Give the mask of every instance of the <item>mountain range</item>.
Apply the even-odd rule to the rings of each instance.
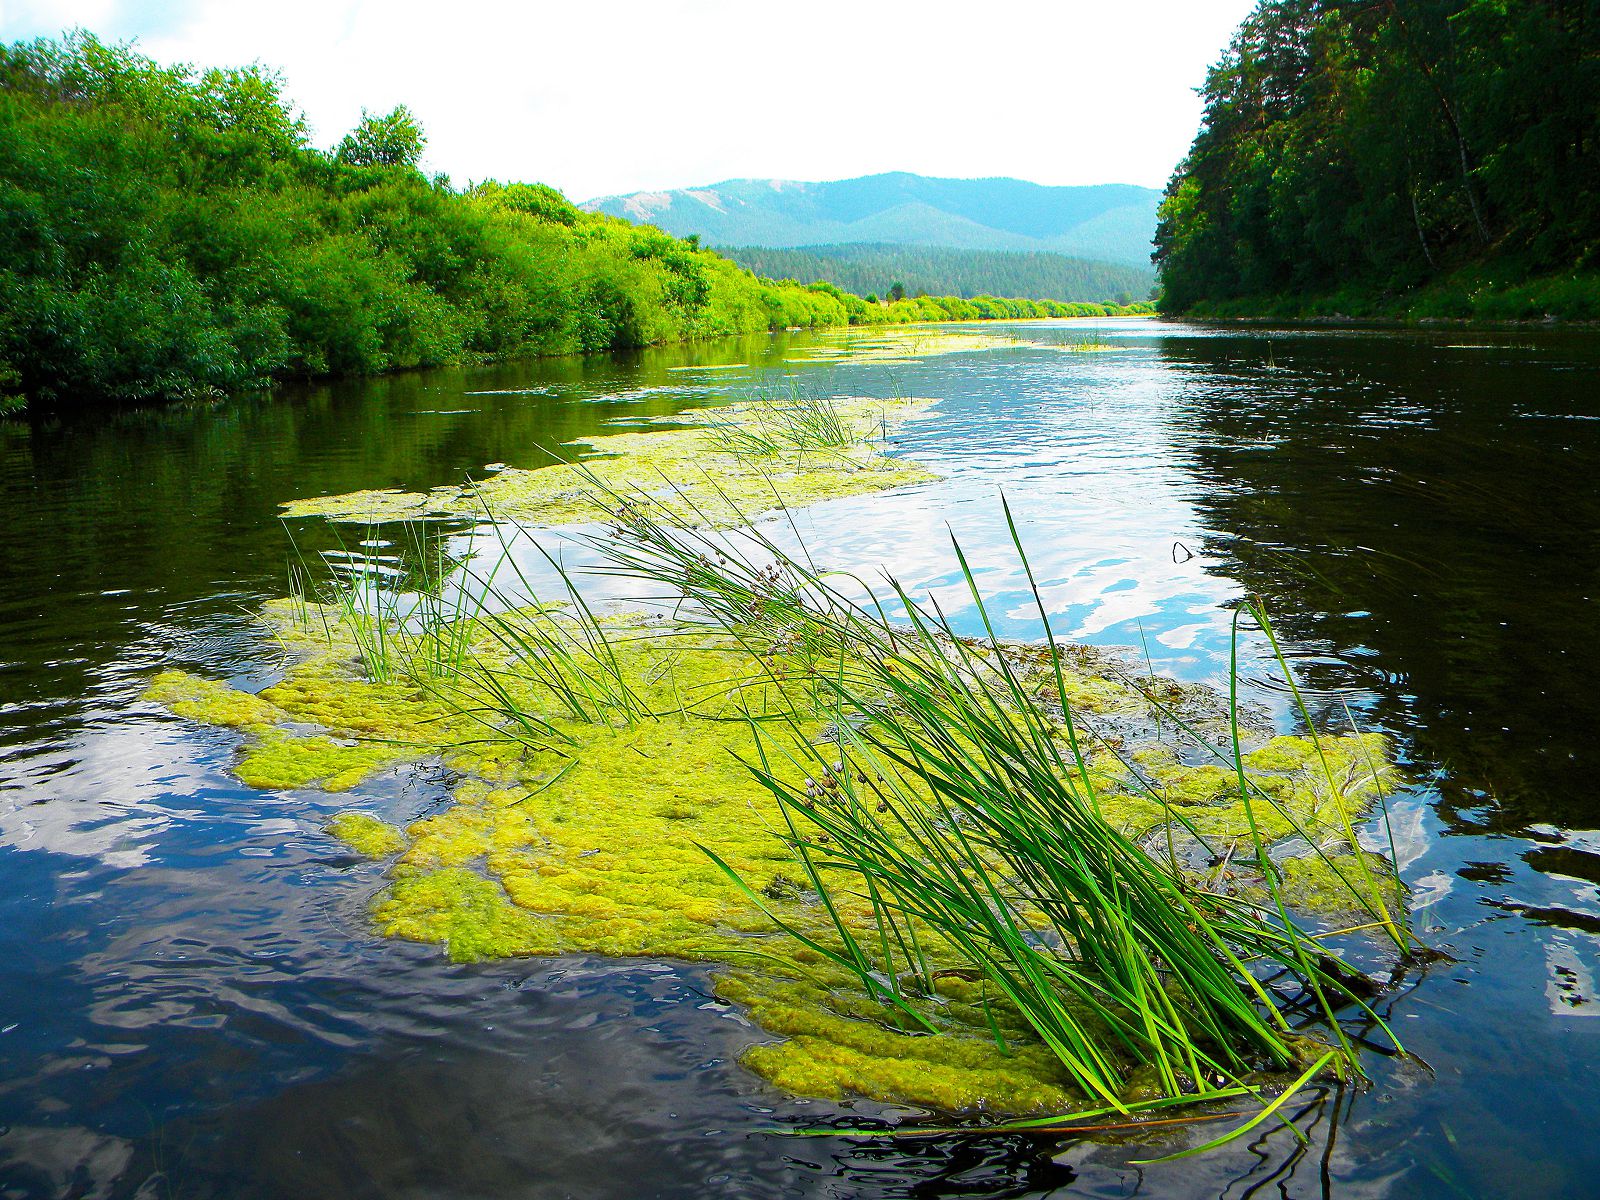
[[[1042,251],[1148,268],[1160,192],[1132,185],[1046,186],[1010,178],[946,179],[896,172],[832,182],[805,182],[770,179],[730,180],[705,187],[602,197],[585,202],[580,207],[655,225],[678,236],[698,235],[708,246],[791,247],[870,243],[1004,251]]]

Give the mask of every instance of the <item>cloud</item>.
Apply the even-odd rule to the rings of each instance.
[[[721,0],[616,0],[601,10],[569,3],[506,4],[469,0],[444,8],[417,0],[287,0],[270,6],[146,0],[0,0],[0,36],[36,36],[79,23],[109,37],[137,37],[145,52],[163,59],[222,65],[259,61],[282,70],[322,144],[332,144],[368,109],[407,103],[430,133],[429,165],[461,180],[493,177],[545,180],[576,197],[710,183],[733,177],[838,178],[895,169],[961,177],[1011,175],[1046,183],[1131,182],[1159,186],[1186,149],[1200,116],[1195,88],[1252,0],[1148,0],[1139,4],[994,0],[989,3],[815,0],[802,8]]]

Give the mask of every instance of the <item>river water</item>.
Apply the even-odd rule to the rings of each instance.
[[[233,400],[206,408],[0,424],[0,1197],[564,1197],[1480,1196],[1600,1194],[1593,1082],[1600,1059],[1600,751],[1600,338],[1564,332],[1255,330],[1113,320],[1005,327],[1031,344],[896,363],[792,364],[809,334],[652,351],[627,361],[574,359],[417,374]],[[425,765],[369,782],[352,795],[253,792],[228,775],[237,737],[177,720],[138,698],[153,672],[175,666],[259,688],[283,667],[249,611],[284,590],[290,542],[277,505],[308,494],[452,483],[494,461],[533,467],[569,438],[786,385],[790,372],[823,392],[939,397],[898,446],[941,474],[939,482],[806,510],[799,529],[820,562],[867,571],[880,565],[960,609],[949,532],[959,537],[1008,636],[1040,634],[1006,537],[1000,495],[1015,509],[1058,636],[1125,648],[1160,671],[1216,683],[1226,676],[1231,606],[1252,593],[1265,600],[1320,713],[1349,708],[1398,739],[1413,783],[1392,804],[1397,853],[1422,935],[1449,958],[1398,980],[1385,1009],[1417,1061],[1373,1058],[1370,1087],[1308,1093],[1295,1114],[1304,1145],[1280,1128],[1201,1159],[1141,1168],[1150,1148],[1012,1136],[885,1141],[788,1133],[882,1113],[785,1098],[739,1068],[736,1056],[761,1033],[711,996],[704,966],[585,958],[453,966],[434,948],[375,939],[364,918],[382,869],[348,857],[322,826],[353,802],[409,818],[443,802],[445,782]],[[302,552],[335,545],[332,530],[295,522]],[[1248,643],[1246,675],[1265,674]]]

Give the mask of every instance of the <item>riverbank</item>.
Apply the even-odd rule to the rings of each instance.
[[[1557,274],[1513,281],[1500,280],[1477,272],[1467,272],[1402,294],[1351,289],[1316,296],[1286,295],[1193,302],[1181,311],[1162,309],[1163,315],[1205,320],[1319,323],[1374,322],[1397,324],[1445,323],[1527,325],[1588,324],[1600,322],[1600,274],[1584,273]]]
[[[140,403],[210,397],[290,379],[370,376],[410,368],[631,349],[773,330],[954,320],[1115,314],[1133,309],[991,298],[917,297],[877,304],[825,284],[759,278],[697,243],[609,216],[585,213],[548,185],[485,181],[463,188],[419,169],[425,134],[407,108],[367,117],[331,151],[316,148],[277,76],[259,66],[223,71],[166,66],[82,33],[0,48],[0,392],[5,407]]]

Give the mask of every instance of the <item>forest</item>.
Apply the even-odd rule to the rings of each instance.
[[[1204,82],[1204,122],[1165,193],[1156,242],[1164,311],[1217,315],[1361,315],[1495,318],[1600,318],[1600,2],[1577,0],[1263,0]]]
[[[852,293],[887,295],[896,282],[909,294],[952,295],[969,298],[981,295],[1017,296],[1070,302],[1079,301],[1126,304],[1145,299],[1155,282],[1152,270],[1046,252],[1001,251],[876,243],[855,243],[788,248],[751,246],[719,247],[719,252],[760,275],[778,278],[827,280]]]
[[[763,280],[690,240],[604,215],[584,213],[547,185],[487,181],[460,188],[420,170],[424,130],[407,108],[369,115],[332,150],[315,147],[279,76],[264,68],[206,69],[165,65],[82,32],[0,48],[0,401],[5,407],[185,399],[262,386],[279,378],[344,375],[526,355],[596,352],[781,328],[1050,314],[1052,307],[1020,301],[910,299],[873,304],[831,285]]]

